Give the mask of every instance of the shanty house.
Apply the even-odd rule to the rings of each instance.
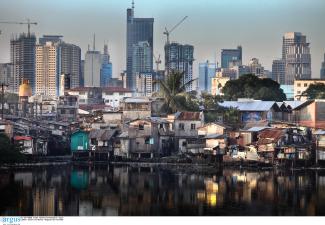
[[[70,147],[72,152],[83,151],[89,151],[89,133],[85,131],[79,130],[72,133],[71,138],[71,142]]]
[[[201,150],[204,146],[204,141],[200,139],[199,140],[198,132],[198,128],[203,126],[204,124],[204,116],[202,112],[179,112],[175,114],[174,124],[175,140],[175,149],[177,149],[179,153],[183,153],[188,152],[196,153]]]

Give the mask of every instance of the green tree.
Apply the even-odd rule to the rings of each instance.
[[[172,72],[171,74],[167,75],[165,80],[160,80],[159,83],[160,83],[161,91],[160,95],[165,99],[165,103],[164,107],[167,112],[170,113],[174,113],[178,111],[198,111],[199,109],[198,101],[194,95],[196,93],[187,93],[185,90],[185,86],[189,84],[192,80],[182,85],[182,81],[183,73],[177,72]]]
[[[280,84],[273,80],[268,78],[261,79],[256,76],[252,74],[247,74],[239,77],[239,79],[231,80],[227,82],[223,89],[224,97],[225,100],[235,100],[235,101],[239,98],[250,98],[262,100],[267,101],[283,101],[287,99],[283,91],[280,87]]]
[[[317,83],[315,84],[311,84],[308,88],[307,90],[302,93],[303,96],[307,96],[308,99],[324,99],[325,97],[325,84],[321,83]]]
[[[201,95],[201,100],[200,104],[202,105],[205,110],[209,110],[213,109],[213,110],[218,108],[218,102],[222,102],[223,100],[222,96],[218,95],[214,95],[204,92],[202,92]]]
[[[12,144],[10,140],[6,134],[1,133],[0,136],[0,163],[13,163],[20,162],[24,161],[25,158],[23,153],[21,153],[21,151],[16,145]]]

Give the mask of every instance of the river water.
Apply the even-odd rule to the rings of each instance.
[[[165,169],[154,167],[138,167],[103,165],[66,165],[64,166],[53,166],[28,169],[0,170],[0,216],[16,215],[29,216],[110,216],[114,215],[126,216],[133,215],[138,216],[142,215],[151,216],[180,215],[242,216],[265,215],[325,215],[325,171],[313,171],[309,170],[295,171],[253,171],[225,169],[210,173],[186,172],[173,169]]]

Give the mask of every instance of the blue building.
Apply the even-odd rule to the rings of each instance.
[[[209,63],[209,61],[204,62],[206,63],[199,63],[199,90],[200,92],[204,92],[211,93],[211,88],[212,78],[215,77],[216,71],[216,64],[214,63]]]
[[[231,67],[231,64],[235,66],[239,66],[242,65],[242,47],[240,46],[238,46],[237,49],[222,49],[221,52],[221,68],[227,68]]]
[[[280,87],[283,91],[286,96],[287,100],[294,100],[294,85],[280,85]]]
[[[100,86],[103,87],[108,87],[109,85],[109,83],[112,77],[112,64],[110,61],[110,56],[108,53],[108,49],[106,43],[104,46],[104,52],[102,56],[102,64],[100,72]]]

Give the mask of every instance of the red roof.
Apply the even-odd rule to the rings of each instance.
[[[180,120],[200,120],[200,112],[181,112],[177,119]]]
[[[120,87],[75,87],[77,88],[73,88],[68,91],[90,91],[92,89],[97,88],[103,90],[101,91],[110,92],[121,92],[119,93],[126,92],[132,92],[131,90],[126,88]]]
[[[14,139],[15,141],[28,140],[32,140],[32,137],[28,136],[15,136]]]

